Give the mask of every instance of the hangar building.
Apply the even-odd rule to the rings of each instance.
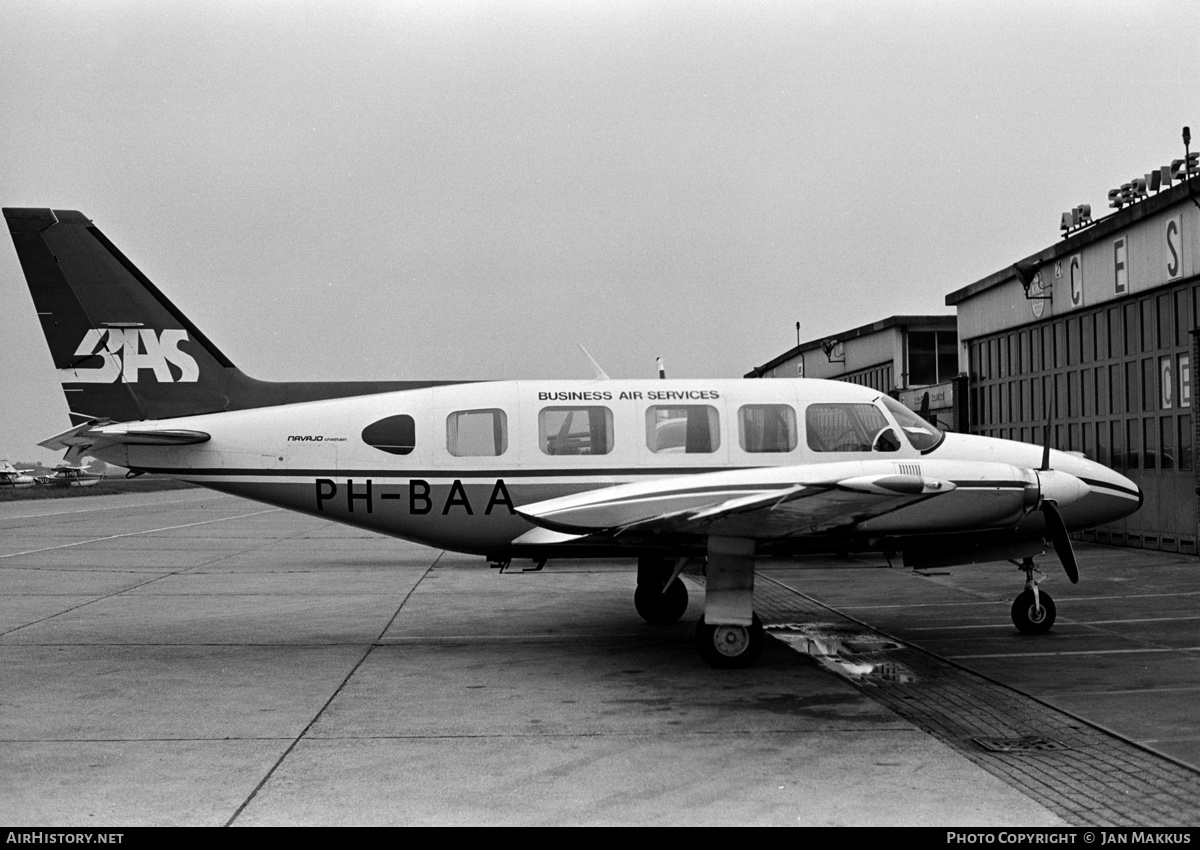
[[[1093,221],[1084,206],[1063,215],[1063,240],[946,297],[946,303],[956,308],[965,369],[969,377],[969,429],[974,433],[1040,443],[1047,422],[1053,447],[1080,452],[1127,475],[1143,489],[1146,501],[1140,511],[1118,524],[1085,533],[1085,539],[1196,554],[1197,531],[1196,424],[1191,411],[1191,370],[1200,322],[1197,258],[1200,244],[1200,180],[1183,178],[1184,168],[1197,177],[1194,153],[1181,159],[1109,192],[1112,215]]]
[[[744,377],[804,377],[846,381],[870,387],[891,395],[917,411],[927,410],[929,419],[956,431],[967,430],[966,377],[959,378],[959,350],[955,315],[934,316],[894,316],[839,333],[836,337],[811,340],[800,344],[747,373]]]
[[[746,377],[815,377],[854,381],[889,393],[915,410],[922,410],[928,392],[928,410],[943,428],[1041,444],[1047,431],[1053,447],[1082,453],[1125,474],[1145,491],[1145,504],[1137,513],[1118,523],[1083,533],[1084,540],[1197,554],[1198,482],[1194,452],[1199,424],[1192,414],[1191,364],[1200,358],[1200,164],[1186,147],[1184,156],[1108,192],[1111,215],[1095,220],[1086,204],[1062,215],[1062,240],[945,297],[957,316],[897,316],[800,345],[748,373]]]

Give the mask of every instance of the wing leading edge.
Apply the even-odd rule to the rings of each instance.
[[[859,463],[836,463],[712,473],[619,485],[519,507],[517,512],[540,527],[513,542],[526,543],[549,541],[551,531],[557,540],[600,534],[632,539],[665,535],[738,537],[765,540],[814,535],[850,528],[866,520],[957,490],[953,481]]]

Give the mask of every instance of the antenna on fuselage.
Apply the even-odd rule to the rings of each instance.
[[[656,361],[659,379],[666,379],[665,367],[663,361],[660,356]]]
[[[1057,414],[1057,386],[1052,389],[1052,397],[1047,400],[1047,414],[1046,421],[1043,426],[1043,453],[1039,471],[1049,471],[1053,424]]]
[[[595,373],[594,378],[597,380],[610,380],[610,377],[590,354],[586,348],[581,343],[577,343],[579,348],[587,358],[592,366]]]

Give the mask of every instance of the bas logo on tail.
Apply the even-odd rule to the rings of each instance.
[[[166,329],[160,332],[150,329],[93,328],[88,330],[75,352],[75,358],[101,357],[103,363],[98,367],[88,368],[70,367],[58,370],[60,381],[64,383],[112,383],[121,380],[127,383],[138,383],[140,370],[148,369],[153,371],[153,380],[161,383],[196,382],[199,376],[199,368],[195,358],[177,348],[180,343],[188,340],[187,332],[180,329]],[[179,375],[177,379],[170,365],[175,366]]]

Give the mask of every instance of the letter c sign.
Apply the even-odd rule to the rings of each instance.
[[[1069,264],[1069,281],[1071,302],[1074,307],[1082,306],[1083,302],[1083,285],[1082,258],[1081,254],[1077,254],[1070,257]]]

